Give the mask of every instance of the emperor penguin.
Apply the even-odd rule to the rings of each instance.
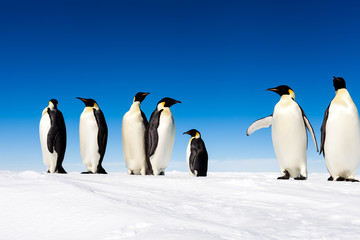
[[[183,133],[184,134],[189,134],[191,137],[187,147],[186,155],[187,163],[189,170],[191,174],[197,177],[201,177],[199,176],[205,177],[207,176],[208,162],[208,154],[205,145],[204,141],[202,140],[200,132],[195,129],[192,129],[188,131]]]
[[[149,93],[139,92],[135,96],[132,104],[129,111],[123,116],[122,125],[122,141],[124,158],[126,166],[128,170],[128,174],[135,175],[145,175],[147,167],[146,159],[145,136],[146,129],[148,125],[148,121],[144,113],[140,108],[141,103]]]
[[[307,158],[306,154],[307,148],[307,133],[306,128],[308,129],[311,135],[317,152],[318,148],[314,131],[309,121],[301,107],[295,102],[295,93],[291,88],[285,85],[282,85],[275,88],[266,89],[275,92],[281,96],[280,101],[276,104],[272,115],[258,120],[256,121],[248,128],[247,133],[248,136],[258,129],[268,127],[272,125],[272,138],[275,154],[279,163],[282,176],[278,177],[278,179],[286,179],[293,178],[297,180],[307,180]]]
[[[336,95],[331,102],[325,112],[324,119],[321,128],[321,141],[320,154],[323,153],[327,168],[331,176],[328,180],[341,181],[355,181],[355,175],[360,162],[360,122],[357,108],[346,88],[346,84],[343,78],[339,77],[333,77],[333,83]]]
[[[57,109],[58,103],[57,99],[51,99],[48,106],[43,110],[42,115],[40,122],[39,129],[43,160],[44,163],[47,167],[47,173],[66,173],[62,165],[65,153],[66,147],[66,128],[64,119],[61,111]]]
[[[91,99],[81,98],[79,97],[77,98],[84,102],[85,107],[80,117],[79,135],[80,137],[80,152],[83,164],[86,166],[87,172],[82,173],[89,173],[108,174],[102,166],[102,163],[104,156],[107,144],[108,130],[104,115],[95,100]]]
[[[166,97],[159,101],[156,108],[153,112],[150,118],[148,128],[147,126],[145,142],[146,140],[146,155],[151,165],[151,169],[148,169],[149,174],[158,175],[165,175],[165,170],[168,165],[170,161],[174,143],[175,137],[175,123],[170,107],[177,103],[181,103],[182,102]]]

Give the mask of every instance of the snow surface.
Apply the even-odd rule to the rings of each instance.
[[[328,174],[319,173],[310,175],[308,181],[276,180],[278,173],[209,173],[208,178],[195,178],[184,172],[167,172],[167,176],[129,176],[125,173],[113,173],[106,175],[82,175],[78,173],[71,173],[66,175],[50,174],[29,171],[21,172],[10,172],[0,171],[0,239],[105,239],[109,240],[124,239],[295,239],[357,239],[360,235],[360,183],[340,182],[326,182]]]

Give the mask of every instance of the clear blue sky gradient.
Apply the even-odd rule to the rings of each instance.
[[[78,133],[79,117],[85,105],[74,97],[94,98],[104,112],[109,128],[108,146],[103,166],[110,171],[119,171],[123,163],[121,139],[121,123],[123,114],[129,109],[135,94],[139,91],[151,92],[142,105],[143,110],[149,117],[160,98],[168,96],[184,102],[172,107],[177,129],[172,161],[181,170],[185,169],[185,152],[189,137],[181,134],[192,128],[197,128],[202,134],[211,160],[230,162],[228,171],[279,171],[272,146],[270,129],[260,130],[249,137],[245,136],[246,129],[254,120],[271,114],[279,96],[264,89],[284,84],[289,85],[296,92],[296,100],[302,107],[313,125],[320,144],[320,128],[324,112],[334,95],[332,75],[344,77],[355,104],[360,105],[360,60],[359,1],[91,1],[9,1],[0,3],[0,77],[1,81],[0,96],[1,105],[0,120],[0,170],[45,170],[42,160],[38,131],[41,112],[51,98],[59,99],[59,109],[64,113],[68,134],[68,145],[63,166],[69,171],[80,171],[85,169],[81,164]],[[309,138],[308,160],[309,172],[326,171],[323,158],[316,153],[313,144]]]

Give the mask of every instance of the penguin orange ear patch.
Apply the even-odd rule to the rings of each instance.
[[[295,101],[295,94],[293,90],[289,89],[289,94]]]

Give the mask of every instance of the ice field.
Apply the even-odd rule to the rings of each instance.
[[[327,182],[328,173],[314,173],[309,175],[309,179],[305,181],[285,180],[275,180],[279,173],[218,173],[210,172],[207,178],[195,178],[184,172],[167,172],[165,176],[130,176],[125,173],[111,173],[107,175],[83,175],[74,172],[66,175],[50,174],[31,171],[16,172],[0,171],[0,239],[102,239],[106,240],[127,239],[283,239],[357,239],[360,235],[360,183],[340,182]]]

